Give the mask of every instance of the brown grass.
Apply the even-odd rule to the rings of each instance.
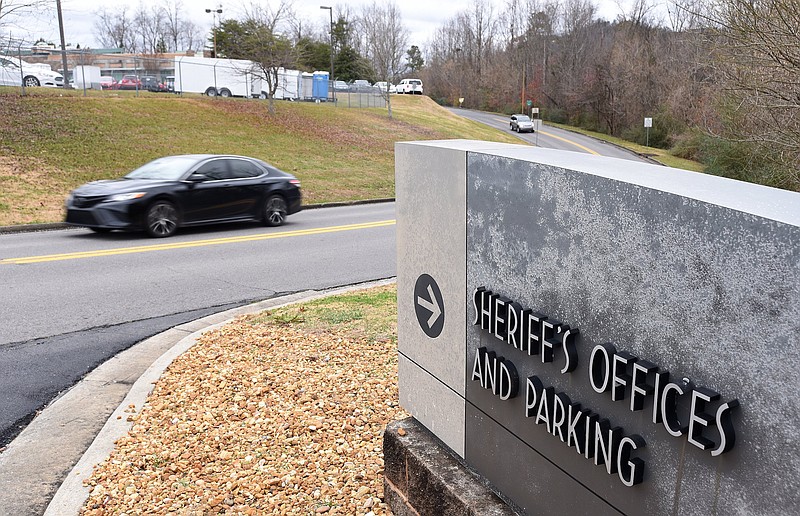
[[[385,109],[349,109],[327,104],[276,102],[277,113],[269,114],[267,102],[242,99],[211,99],[199,96],[180,98],[168,95],[143,94],[139,97],[111,92],[95,92],[86,98],[76,92],[42,89],[22,98],[11,88],[0,89],[0,225],[61,221],[63,201],[70,189],[88,181],[119,177],[149,160],[166,155],[196,153],[238,154],[261,158],[301,179],[306,203],[394,197],[394,144],[398,141],[457,138],[518,142],[507,134],[450,114],[426,97],[393,96],[394,119],[389,119]]]

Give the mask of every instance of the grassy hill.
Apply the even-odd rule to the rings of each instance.
[[[84,98],[80,92],[41,89],[23,98],[15,88],[0,88],[0,225],[61,221],[63,201],[70,189],[90,180],[118,177],[148,161],[164,155],[194,153],[242,154],[260,158],[296,175],[302,181],[306,203],[394,197],[394,143],[398,141],[461,138],[520,143],[515,137],[451,114],[424,96],[392,96],[394,118],[389,120],[385,109],[349,109],[328,104],[276,101],[277,113],[270,116],[266,101],[196,97],[180,98],[172,95],[126,92],[95,92]]]

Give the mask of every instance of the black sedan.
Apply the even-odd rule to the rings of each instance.
[[[104,180],[87,183],[71,192],[66,203],[66,220],[68,224],[85,227],[97,232],[106,232],[112,230],[143,230],[153,237],[169,237],[180,227],[236,221],[257,220],[269,226],[281,226],[287,216],[301,210],[302,196],[298,179],[258,159],[239,156],[217,155],[180,155],[160,158],[146,164],[117,180]]]

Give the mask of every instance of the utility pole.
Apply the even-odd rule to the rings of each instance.
[[[65,42],[64,28],[61,4],[61,0],[56,0],[57,14],[59,27],[62,59],[63,75],[63,89],[69,89],[70,87],[68,76],[68,69]]]
[[[527,61],[523,61],[522,73],[521,96],[521,104],[522,108],[521,113],[525,113],[526,109],[525,103],[526,99],[526,69]]]

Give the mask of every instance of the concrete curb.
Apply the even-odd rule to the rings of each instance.
[[[139,413],[154,384],[173,360],[192,346],[203,333],[228,323],[238,316],[361,289],[394,283],[394,278],[320,291],[307,291],[271,299],[211,315],[177,326],[138,344],[108,360],[45,408],[0,455],[0,515],[39,514],[54,516],[78,515],[90,492],[82,483],[90,477],[95,465],[105,460],[113,449],[115,441],[126,433],[134,423],[126,421],[132,404]]]
[[[62,222],[55,223],[28,224],[9,226],[0,226],[0,234],[30,232],[59,230],[76,227]],[[307,210],[336,207],[350,206],[366,204],[375,204],[389,202],[394,202],[395,198],[380,198],[376,199],[358,200],[303,205],[303,210]]]

